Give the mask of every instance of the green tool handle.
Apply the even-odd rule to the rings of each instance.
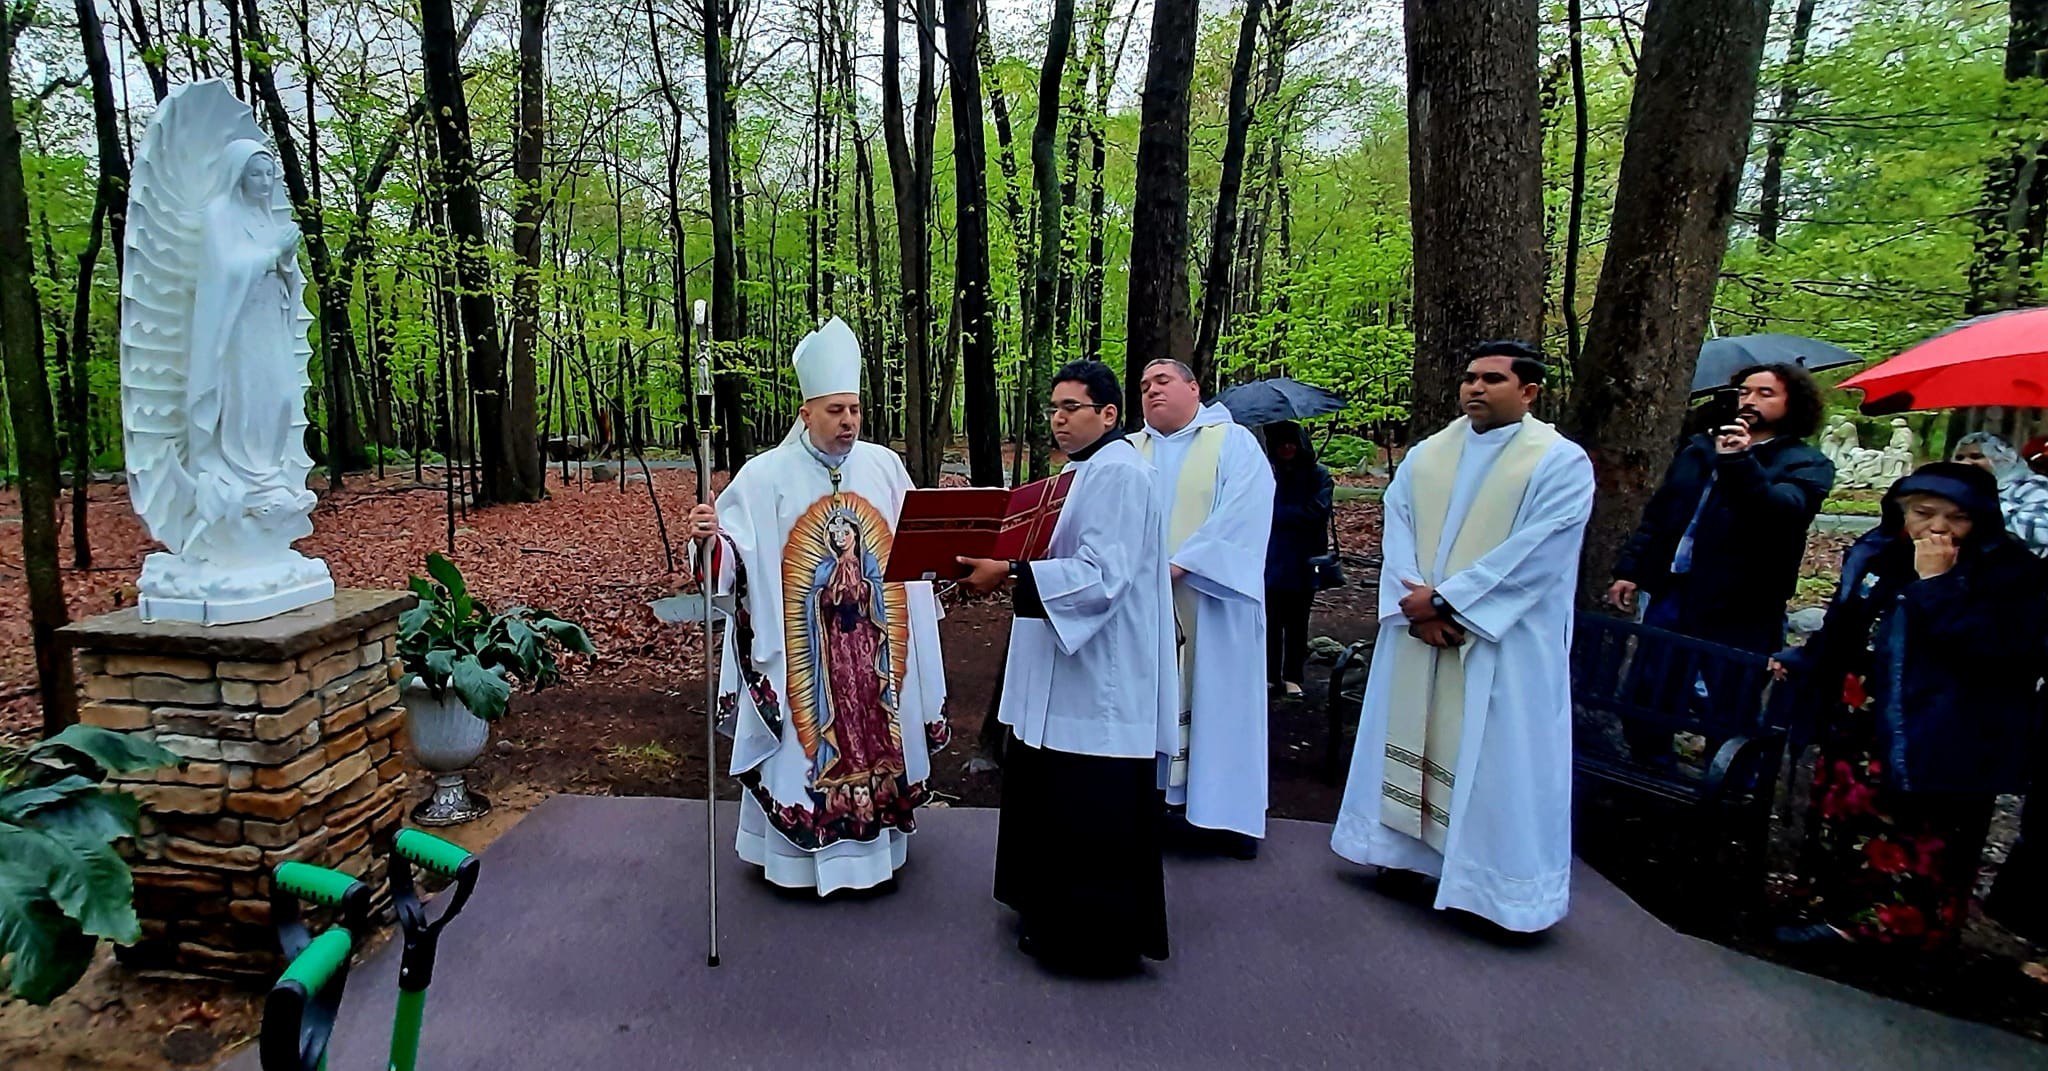
[[[271,990],[266,1001],[258,1048],[262,1071],[324,1071],[326,1052],[349,970],[349,960],[354,942],[348,929],[336,928],[321,934],[296,955]]]
[[[471,853],[440,838],[416,829],[404,829],[397,834],[394,841],[394,851],[414,865],[445,878],[455,878],[463,865],[472,858]]]
[[[423,1018],[423,1010],[426,994],[425,990],[408,990],[401,988],[398,995],[389,1065],[389,1071],[415,1071]]]
[[[294,861],[279,864],[274,879],[276,887],[306,901],[328,907],[341,907],[362,884],[358,879],[334,870]]]
[[[301,984],[307,992],[316,994],[325,989],[337,971],[347,964],[353,948],[351,936],[346,929],[336,928],[323,932],[298,956],[292,961],[280,978],[280,982],[295,981]]]

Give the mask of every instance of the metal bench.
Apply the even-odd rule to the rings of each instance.
[[[1573,700],[1575,791],[1602,784],[1709,812],[1729,822],[1759,864],[1763,858],[1776,775],[1784,758],[1793,690],[1771,680],[1767,657],[1600,614],[1582,613],[1576,617],[1570,659]],[[1336,784],[1346,775],[1350,750],[1346,745],[1358,721],[1374,640],[1352,643],[1332,666],[1326,700],[1327,742],[1325,778]],[[1698,738],[1700,746],[1694,758],[1682,758],[1666,748],[1654,757],[1633,755],[1625,737],[1630,729],[1640,739]]]
[[[1674,805],[1698,819],[1691,857],[1708,886],[1719,890],[1706,900],[1731,911],[1762,894],[1777,776],[1783,761],[1797,689],[1771,679],[1768,657],[1604,615],[1582,613],[1576,618],[1572,657],[1575,796],[1601,787]],[[1733,866],[1719,867],[1721,847],[1738,844],[1742,858]],[[1673,748],[1672,740],[1698,744]]]

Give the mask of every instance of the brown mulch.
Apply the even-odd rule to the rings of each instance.
[[[409,469],[381,480],[353,475],[342,492],[324,492],[313,516],[314,533],[296,545],[304,554],[324,559],[339,587],[402,589],[411,575],[424,574],[427,554],[442,551],[461,569],[472,591],[492,605],[518,603],[552,610],[587,627],[600,650],[602,667],[571,657],[563,666],[570,683],[600,679],[616,683],[652,683],[665,678],[661,667],[688,658],[695,647],[695,634],[662,627],[645,604],[686,588],[687,546],[676,530],[697,495],[693,472],[654,469],[654,483],[668,531],[665,544],[643,475],[629,470],[624,491],[614,482],[562,481],[556,468],[547,475],[548,500],[473,511],[456,510],[453,553],[449,553],[448,497],[431,469],[425,484],[415,482]],[[120,485],[95,485],[90,491],[88,527],[95,566],[87,572],[66,567],[63,580],[73,620],[135,604],[134,582],[145,554],[157,550]],[[0,524],[0,737],[29,730],[39,717],[17,520]],[[19,494],[0,491],[0,518],[19,518]],[[64,561],[70,563],[69,497],[62,508]]]

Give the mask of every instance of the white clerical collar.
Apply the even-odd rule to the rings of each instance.
[[[1168,440],[1190,437],[1202,428],[1211,424],[1225,422],[1218,420],[1204,420],[1210,407],[1205,405],[1198,408],[1195,414],[1179,430],[1169,433],[1163,431],[1147,423],[1146,429],[1148,433],[1155,437]]]
[[[1522,420],[1483,431],[1480,431],[1468,423],[1466,430],[1467,436],[1472,441],[1489,445],[1498,445],[1515,436],[1523,426]]]

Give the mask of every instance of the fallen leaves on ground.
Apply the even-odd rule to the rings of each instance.
[[[564,658],[563,672],[570,683],[598,678],[612,683],[667,684],[703,656],[696,630],[657,622],[646,603],[691,587],[687,540],[680,535],[683,518],[696,499],[695,473],[674,468],[651,473],[668,537],[664,541],[644,474],[630,471],[625,483],[562,482],[559,469],[549,471],[547,500],[455,513],[453,552],[449,553],[448,492],[431,469],[424,485],[407,473],[378,481],[366,475],[351,476],[343,492],[323,492],[312,519],[315,532],[295,546],[326,561],[338,587],[400,589],[423,568],[428,552],[448,552],[476,594],[494,608],[516,603],[553,611],[586,627],[600,651],[596,659]],[[95,561],[92,570],[63,569],[67,605],[73,621],[134,604],[134,582],[145,554],[158,549],[129,505],[125,486],[96,484],[90,492],[88,526]],[[0,493],[0,736],[28,729],[40,719],[19,536],[20,498],[12,491]],[[70,563],[69,496],[62,501],[62,559]]]

